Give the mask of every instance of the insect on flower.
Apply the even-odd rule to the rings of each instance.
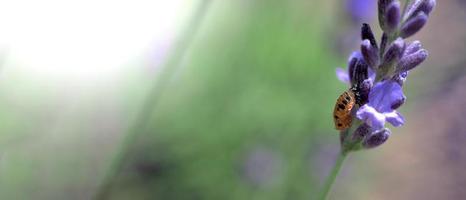
[[[335,128],[338,130],[342,130],[346,129],[350,127],[352,122],[352,117],[351,112],[356,102],[356,98],[353,89],[349,89],[349,90],[342,93],[339,97],[336,102],[333,114],[334,114],[334,118]]]

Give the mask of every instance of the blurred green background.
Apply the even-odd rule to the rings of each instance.
[[[335,78],[335,67],[345,67],[347,55],[358,48],[359,38],[358,31],[361,21],[368,22],[377,30],[374,1],[363,2],[369,9],[362,19],[356,18],[347,1],[301,0],[292,1],[266,0],[197,1],[177,1],[176,12],[167,11],[174,20],[165,19],[162,15],[141,14],[120,23],[117,19],[97,17],[108,12],[126,19],[133,12],[156,14],[165,10],[166,2],[158,1],[147,9],[144,1],[129,2],[141,6],[127,7],[121,2],[102,1],[93,7],[48,1],[41,9],[53,5],[59,19],[62,9],[76,9],[76,21],[65,21],[71,25],[61,25],[53,21],[49,25],[63,29],[78,26],[98,42],[86,42],[82,51],[65,58],[41,49],[55,41],[53,37],[35,44],[33,48],[20,42],[10,42],[9,28],[26,20],[3,19],[0,23],[4,30],[0,74],[0,199],[92,199],[105,178],[117,151],[125,151],[122,168],[110,180],[110,199],[314,199],[339,149],[338,133],[333,128],[331,114],[335,100],[346,87]],[[405,89],[408,101],[401,111],[407,119],[407,125],[393,130],[394,134],[386,144],[374,150],[356,153],[350,157],[331,194],[330,199],[444,199],[460,199],[466,195],[466,176],[462,171],[466,165],[466,130],[461,121],[466,110],[465,92],[466,74],[464,57],[466,40],[466,5],[461,1],[440,1],[427,26],[416,36],[430,53],[429,59],[412,73]],[[105,49],[125,48],[120,40],[127,34],[147,31],[143,27],[158,26],[163,21],[173,22],[172,32],[153,46],[151,38],[128,58],[121,59],[124,52],[105,53]],[[20,52],[19,44],[51,59],[62,59],[56,68],[47,69],[36,67]],[[58,41],[66,43],[56,48],[57,52],[75,48],[77,33],[65,31],[66,36]],[[78,25],[86,11],[96,14],[96,26]],[[16,40],[39,39],[28,35],[48,33],[40,27],[32,27],[33,32],[24,33]],[[113,62],[83,63],[89,56],[100,57]],[[108,25],[127,32],[102,34]],[[22,6],[11,3],[4,6],[21,10]],[[137,34],[127,42],[139,41]],[[156,32],[147,38],[162,36]],[[144,23],[132,20],[145,19]]]

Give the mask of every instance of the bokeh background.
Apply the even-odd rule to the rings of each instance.
[[[335,100],[346,87],[335,78],[335,67],[344,67],[349,53],[358,49],[360,24],[367,21],[376,31],[376,0],[302,0],[290,1],[268,0],[227,0],[115,1],[1,0],[0,5],[0,199],[92,199],[103,183],[109,182],[108,199],[314,199],[337,154],[339,147],[338,133],[333,129],[331,114]],[[426,62],[412,72],[404,90],[409,100],[401,110],[407,121],[405,126],[395,129],[387,143],[377,149],[351,154],[329,199],[466,199],[466,128],[463,123],[466,116],[466,68],[466,0],[441,0],[438,4],[427,25],[414,39],[421,40],[430,55]],[[120,158],[122,165],[110,179],[106,178],[112,169],[115,158]]]

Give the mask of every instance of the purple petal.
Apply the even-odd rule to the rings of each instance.
[[[384,113],[386,120],[387,121],[391,124],[396,127],[402,126],[404,124],[404,120],[403,116],[396,111],[395,111],[388,113]]]
[[[347,71],[341,68],[337,68],[336,71],[336,75],[338,79],[342,82],[346,84],[350,84],[349,77]]]
[[[359,109],[356,114],[356,117],[363,121],[370,126],[375,130],[378,130],[384,127],[385,121],[385,116],[382,114],[378,112],[372,107],[366,104],[360,108]]]
[[[391,80],[385,80],[387,81],[380,82],[375,85],[371,90],[369,94],[369,105],[377,110],[378,112],[383,113],[387,112],[391,112],[394,110],[390,107],[396,103],[405,98],[404,94],[403,94],[401,86],[396,82]]]

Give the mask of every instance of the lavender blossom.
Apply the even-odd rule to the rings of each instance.
[[[343,82],[349,85],[356,99],[356,105],[351,113],[353,120],[349,128],[341,131],[341,142],[343,153],[360,149],[370,149],[381,145],[389,138],[391,131],[385,127],[387,122],[396,128],[406,123],[404,118],[397,110],[407,101],[402,88],[406,81],[409,72],[421,64],[427,58],[428,54],[419,41],[407,43],[404,39],[412,36],[421,30],[425,25],[431,12],[436,4],[436,0],[418,0],[408,1],[407,8],[402,14],[400,0],[378,0],[379,24],[383,31],[380,46],[378,46],[373,32],[368,24],[363,24],[361,30],[361,42],[360,51],[352,53],[348,61],[347,70],[337,68],[337,77]]]
[[[361,107],[356,113],[356,117],[365,122],[375,130],[382,129],[387,121],[396,127],[400,126],[404,124],[404,118],[395,110],[391,108],[404,101],[405,97],[402,91],[401,87],[398,83],[389,80],[377,83],[372,89],[369,95],[368,103]]]

